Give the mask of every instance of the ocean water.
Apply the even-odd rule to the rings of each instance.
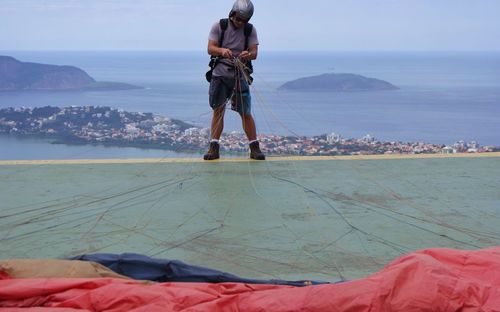
[[[354,138],[369,134],[381,140],[414,141],[448,144],[461,140],[476,140],[482,145],[500,145],[500,53],[458,52],[421,53],[297,52],[276,52],[262,51],[254,65],[253,110],[259,132],[287,135],[316,135],[334,132],[348,138]],[[131,111],[150,112],[183,120],[207,128],[212,114],[208,104],[208,84],[204,79],[208,58],[205,52],[66,52],[0,51],[0,55],[8,55],[24,61],[76,66],[82,68],[97,80],[124,82],[146,87],[141,90],[102,92],[0,92],[0,107],[15,107],[104,105]],[[394,91],[345,93],[276,91],[280,85],[292,79],[331,72],[340,73],[353,73],[389,81],[401,89]],[[53,144],[0,137],[0,159],[54,159]],[[57,158],[114,158],[118,155],[125,157],[155,157],[157,151],[131,149],[127,152],[120,148],[105,149],[93,146],[82,147],[81,155],[72,147],[58,146]],[[239,116],[229,111],[226,115],[225,131],[241,130]],[[158,152],[165,157],[180,156],[174,153]]]

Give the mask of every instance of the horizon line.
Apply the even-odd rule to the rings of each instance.
[[[312,52],[339,53],[500,53],[500,49],[498,50],[428,50],[355,50],[313,49],[294,50],[286,49],[281,50],[279,49],[260,49],[258,53],[267,52],[295,53]],[[177,49],[6,49],[2,48],[0,52],[201,52],[206,53],[206,49],[183,49],[185,50]]]

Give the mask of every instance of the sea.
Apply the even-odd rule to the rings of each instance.
[[[252,108],[259,133],[292,136],[311,136],[336,133],[345,138],[358,138],[368,134],[382,141],[423,142],[448,145],[460,140],[476,141],[481,145],[500,145],[500,52],[386,52],[268,51],[262,50],[254,64],[254,83],[252,87]],[[0,51],[0,55],[12,56],[21,61],[61,65],[72,65],[81,68],[98,81],[124,82],[143,87],[139,90],[86,92],[0,92],[0,108],[12,107],[71,106],[107,106],[134,112],[148,112],[182,120],[201,127],[209,127],[212,112],[208,104],[208,84],[203,76],[208,68],[208,55],[203,51]],[[53,144],[49,141],[0,135],[0,160],[178,157],[197,157],[198,155],[159,150],[86,145],[80,146]],[[284,82],[300,78],[324,73],[351,73],[384,80],[398,86],[399,90],[366,92],[302,92],[277,90]],[[225,120],[225,132],[242,131],[239,116],[228,110]]]

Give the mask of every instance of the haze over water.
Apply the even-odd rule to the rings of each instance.
[[[451,144],[458,140],[476,140],[482,145],[500,145],[500,53],[458,52],[420,53],[274,52],[262,51],[254,66],[253,108],[259,133],[309,136],[335,132],[347,138],[358,138],[368,133],[383,141],[422,141],[432,143]],[[204,79],[208,58],[205,52],[12,52],[2,51],[0,55],[10,55],[22,61],[78,66],[97,80],[124,82],[146,87],[142,90],[103,92],[36,92],[22,93],[16,92],[0,93],[0,107],[74,106],[109,106],[126,110],[148,112],[179,119],[207,128],[212,114],[207,101],[208,84]],[[344,93],[275,91],[284,82],[298,78],[332,72],[339,73],[352,73],[385,80],[397,86],[401,90],[391,91]],[[18,152],[20,160],[31,143],[9,139],[10,153],[0,151],[0,159],[12,159]],[[226,115],[226,131],[241,130],[239,116],[229,111]],[[45,158],[43,149],[33,157]],[[96,152],[100,157],[107,158],[106,153]],[[0,137],[0,146],[4,146],[5,138]],[[16,153],[16,146],[24,146]],[[93,156],[90,150],[86,158]]]

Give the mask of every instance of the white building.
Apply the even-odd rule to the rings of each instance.
[[[139,134],[140,130],[135,125],[131,124],[127,124],[125,127],[125,132],[131,135],[135,135]]]
[[[199,135],[200,134],[200,130],[199,128],[191,127],[193,128],[189,128],[184,131],[184,135],[187,136]]]
[[[479,145],[477,141],[470,141],[468,144],[468,148],[471,149],[477,149],[475,150],[479,149],[480,146]]]
[[[371,143],[375,142],[375,138],[369,134],[366,135],[360,139],[361,142],[366,143]]]
[[[341,142],[342,138],[341,135],[334,133],[330,133],[332,134],[327,135],[327,142],[330,144],[338,143]]]
[[[442,149],[442,153],[445,154],[452,154],[457,153],[457,150],[452,147],[448,146],[446,146]]]

